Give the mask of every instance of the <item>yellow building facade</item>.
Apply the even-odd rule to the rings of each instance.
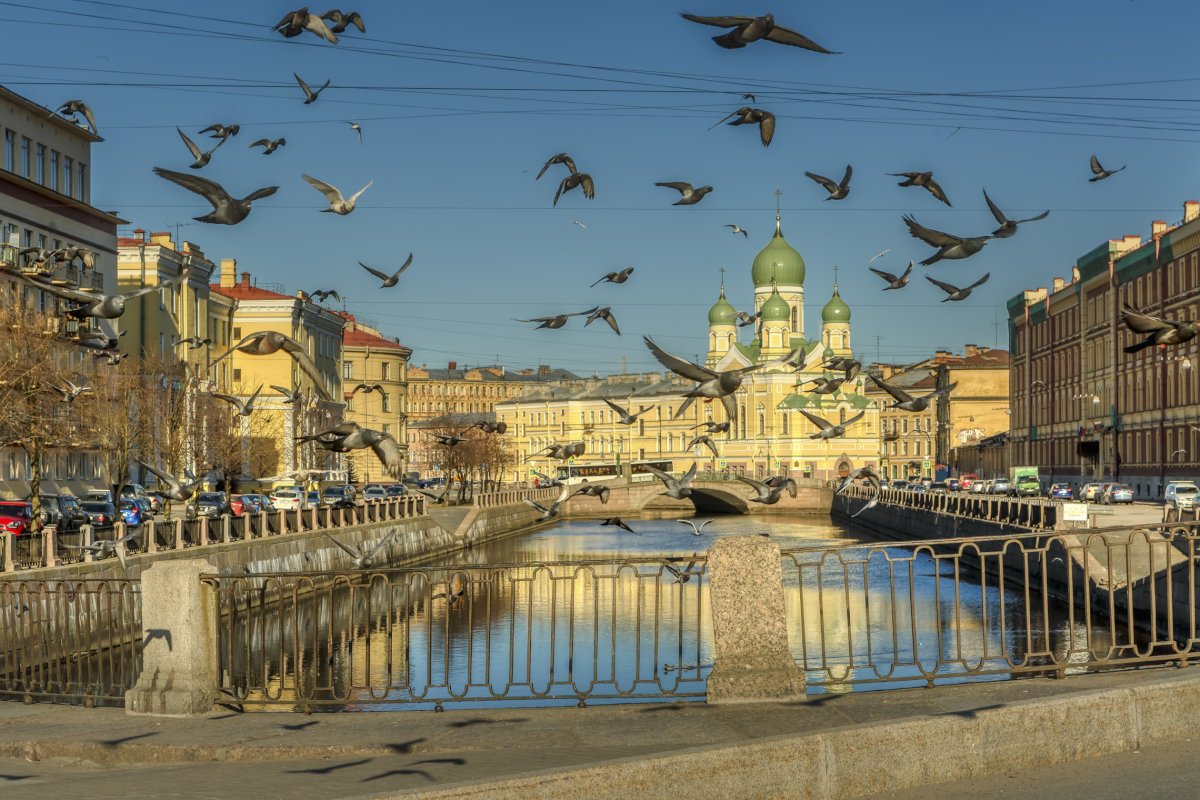
[[[583,441],[588,449],[578,462],[598,464],[632,460],[672,460],[678,472],[697,459],[701,471],[762,477],[779,474],[795,477],[831,478],[879,461],[879,408],[865,397],[865,375],[857,376],[829,394],[813,394],[811,379],[840,377],[823,366],[832,356],[852,356],[851,312],[834,282],[832,296],[822,309],[820,331],[810,339],[804,335],[805,260],[786,240],[777,214],[775,234],[752,262],[753,304],[759,320],[744,336],[724,285],[709,313],[707,365],[723,371],[779,360],[798,350],[797,366],[773,365],[748,374],[736,395],[737,418],[728,433],[713,436],[719,456],[702,446],[688,447],[703,421],[725,422],[725,413],[720,402],[696,401],[677,419],[671,419],[692,384],[673,375],[616,376],[578,386],[549,387],[496,405],[496,418],[506,422],[520,460],[555,442]],[[845,436],[826,441],[808,438],[818,429],[797,410],[803,409],[836,424],[864,412]],[[632,426],[619,425],[605,398],[631,410],[655,406]]]
[[[405,471],[407,471],[408,369],[412,350],[393,339],[386,337],[378,330],[357,320],[352,314],[342,314],[347,321],[342,335],[342,374],[345,417],[363,426],[391,434],[405,454]],[[394,482],[393,478],[385,473],[380,462],[371,450],[361,450],[347,454],[349,473],[361,482]],[[357,390],[360,385],[366,385],[371,391]]]

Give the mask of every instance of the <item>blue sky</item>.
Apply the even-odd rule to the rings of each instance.
[[[271,2],[151,3],[147,0],[34,0],[0,3],[7,35],[0,82],[50,107],[77,96],[92,105],[105,141],[93,150],[93,201],[145,230],[175,225],[214,260],[232,256],[261,283],[282,283],[289,291],[337,287],[351,311],[415,348],[415,364],[548,363],[586,373],[657,367],[638,338],[646,333],[679,355],[701,355],[722,266],[734,305],[751,305],[750,262],[773,230],[774,189],[783,190],[784,233],[807,260],[806,333],[813,337],[838,264],[842,294],[853,309],[854,344],[864,357],[898,361],[916,360],[936,347],[1005,343],[1004,302],[1021,289],[1045,285],[1098,243],[1128,233],[1147,235],[1152,219],[1179,220],[1184,200],[1200,197],[1194,151],[1200,140],[1200,76],[1191,41],[1200,11],[1185,4],[1110,0],[1086,4],[1013,1],[1002,6],[946,2],[789,4],[770,9],[699,0],[686,6],[697,14],[776,13],[777,20],[844,54],[830,57],[767,43],[725,52],[709,40],[721,31],[683,21],[676,4],[656,2],[358,3],[368,35],[350,30],[336,48],[309,35],[286,41],[269,29],[290,6]],[[884,293],[865,263],[877,251],[893,249],[874,265],[897,272],[933,251],[908,236],[900,217],[911,212],[925,225],[969,236],[995,227],[980,195],[984,187],[1010,216],[1052,215],[968,260],[935,265],[926,273],[963,286],[990,271],[992,280],[963,304],[940,304],[942,293],[919,277],[904,291]],[[264,184],[282,187],[235,228],[190,223],[209,209],[200,199],[150,174],[153,166],[185,170],[190,161],[173,128],[193,134],[213,121],[243,125],[201,173],[240,196]],[[611,304],[625,334],[618,338],[605,325],[538,331],[512,320],[581,309]],[[764,150],[752,128],[708,127],[740,104],[744,90],[779,117],[775,142]],[[561,166],[534,182],[543,160],[564,150],[597,182],[594,202],[573,191],[550,208]],[[299,177],[305,171],[350,192],[375,179],[349,217],[318,213],[323,199]],[[898,188],[886,172],[933,169],[955,206],[947,209],[922,190]],[[803,174],[806,169],[838,179],[848,161],[856,168],[851,196],[833,204]],[[676,179],[716,188],[698,206],[673,208],[674,193],[653,183]],[[394,270],[411,250],[416,258],[395,289],[382,290],[355,262]],[[334,82],[315,104],[303,105],[292,71],[314,84]],[[637,269],[628,284],[588,288],[597,277],[630,264]],[[1130,166],[1108,181],[1088,183],[1092,152],[1108,167]],[[284,136],[288,144],[267,158],[247,146],[254,139]],[[345,123],[353,118],[364,126],[364,146]],[[748,228],[749,240],[729,234],[726,222]]]

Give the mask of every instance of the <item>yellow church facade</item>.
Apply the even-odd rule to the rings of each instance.
[[[784,238],[778,214],[775,234],[752,263],[754,322],[740,327],[737,309],[728,300],[724,284],[708,315],[708,351],[705,365],[722,371],[779,361],[798,351],[792,361],[799,366],[773,364],[747,374],[736,396],[737,417],[729,432],[711,435],[717,454],[702,444],[688,447],[704,422],[725,422],[725,410],[719,402],[696,401],[677,419],[671,419],[692,384],[671,374],[615,375],[608,378],[560,383],[496,405],[497,418],[508,423],[508,433],[519,464],[529,456],[541,472],[557,464],[535,454],[556,442],[584,441],[587,452],[574,463],[598,465],[634,461],[672,461],[675,471],[685,471],[695,459],[700,471],[761,478],[774,475],[828,479],[865,465],[877,466],[880,452],[879,407],[865,396],[866,373],[846,381],[830,394],[816,394],[813,379],[836,379],[844,374],[825,368],[830,358],[852,356],[850,312],[835,283],[830,300],[823,307],[819,333],[811,339],[804,336],[805,259]],[[819,429],[798,410],[802,409],[836,425],[864,412],[842,437],[826,440],[809,438]],[[649,409],[633,426],[621,425],[606,399],[632,412]]]

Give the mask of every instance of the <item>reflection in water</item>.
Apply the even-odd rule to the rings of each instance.
[[[785,599],[793,653],[813,683],[831,691],[912,684],[1003,677],[1015,668],[1087,660],[1088,633],[1049,610],[1060,604],[1004,588],[969,564],[889,544],[866,546],[826,518],[720,516],[699,538],[672,517],[628,520],[639,536],[588,520],[564,521],[534,533],[488,544],[424,568],[354,574],[222,579],[222,669],[226,686],[251,706],[261,702],[289,707],[386,708],[439,706],[445,703],[518,705],[701,697],[712,659],[704,553],[716,536],[766,533],[784,549]],[[694,575],[682,581],[677,574],[694,561]]]

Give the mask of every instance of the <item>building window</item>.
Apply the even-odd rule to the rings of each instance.
[[[241,368],[234,368],[232,372],[232,378],[235,383],[241,380]]]
[[[353,369],[353,362],[347,361],[343,363],[343,380],[354,380]]]
[[[89,202],[89,189],[87,185],[87,165],[83,163],[79,163],[77,168],[78,172],[78,179],[76,189],[78,199],[85,202]]]
[[[389,380],[390,364],[386,361],[381,363],[381,380]]]
[[[43,186],[46,185],[46,147],[42,144],[38,143],[36,146],[35,169],[35,181]]]
[[[49,175],[49,179],[48,186],[53,190],[57,191],[59,187],[60,171],[60,156],[59,152],[55,150],[50,150]]]
[[[235,326],[232,330],[232,335],[233,339],[238,340],[242,339],[241,326]]]
[[[385,413],[389,413],[391,404],[391,397],[389,393],[382,393],[381,398],[382,411]]]
[[[63,163],[63,180],[62,193],[67,196],[74,196],[74,163],[72,158],[64,156]]]
[[[4,142],[4,168],[10,172],[14,172],[16,163],[16,133],[11,130],[6,130]]]

